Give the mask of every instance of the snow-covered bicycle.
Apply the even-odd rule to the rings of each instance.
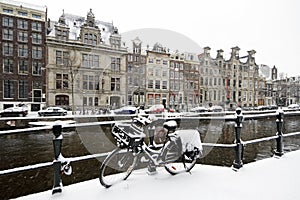
[[[177,130],[177,123],[173,120],[167,121],[162,125],[167,132],[165,135],[164,141],[159,148],[154,149],[152,148],[144,142],[146,135],[144,129],[152,122],[146,116],[140,116],[133,119],[132,124],[119,123],[121,124],[115,124],[112,130],[112,134],[116,140],[118,148],[112,151],[104,160],[100,168],[99,180],[102,185],[107,188],[118,182],[125,180],[128,178],[139,162],[144,160],[148,161],[148,171],[155,171],[157,166],[163,166],[170,174],[175,175],[182,172],[189,172],[195,166],[197,159],[202,155],[202,146],[200,136],[198,130]]]

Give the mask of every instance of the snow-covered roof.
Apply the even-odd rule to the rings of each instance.
[[[65,13],[64,16],[66,25],[69,27],[69,39],[73,40],[77,40],[77,39],[80,35],[80,30],[82,25],[84,25],[86,18],[81,16]],[[95,20],[95,25],[99,28],[101,32],[101,36],[103,43],[108,44],[110,43],[109,39],[114,30],[114,26],[113,23],[100,21],[99,20]],[[53,27],[51,31],[48,35],[51,36],[55,36],[55,30]],[[58,24],[58,22],[55,22],[55,24]]]
[[[17,6],[28,8],[35,10],[43,11],[46,12],[47,8],[46,6],[35,5],[33,4],[22,2],[20,2],[12,0],[0,0],[0,4],[1,3]]]
[[[240,62],[245,63],[248,61],[248,56],[244,56],[239,58]]]
[[[185,60],[189,61],[200,62],[199,58],[197,53],[183,52],[185,59]]]

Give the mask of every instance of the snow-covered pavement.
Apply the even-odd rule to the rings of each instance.
[[[147,175],[145,169],[134,171],[132,175],[127,180],[115,185],[108,189],[101,186],[98,179],[88,181],[63,187],[63,192],[52,196],[51,190],[19,198],[22,199],[58,199],[65,200],[84,199],[88,200],[99,199],[105,200],[136,199],[150,200],[157,199],[182,199],[229,200],[241,199],[244,200],[295,200],[300,199],[300,192],[299,188],[300,182],[300,151],[296,151],[287,153],[280,158],[270,158],[245,165],[237,172],[233,171],[231,168],[205,165],[196,165],[190,174],[188,173],[172,176],[166,172],[163,168],[159,168],[158,173],[154,175]]]

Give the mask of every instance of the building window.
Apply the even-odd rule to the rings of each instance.
[[[158,95],[157,93],[155,96],[155,104],[161,104],[160,97],[159,93]]]
[[[18,31],[18,41],[23,42],[28,42],[28,33],[25,31]]]
[[[28,21],[24,20],[18,19],[17,24],[18,29],[28,30]]]
[[[111,78],[111,91],[120,91],[120,78]]]
[[[41,32],[42,30],[42,24],[38,22],[32,22],[32,31],[36,31]]]
[[[160,78],[161,74],[161,71],[159,67],[158,66],[155,70],[155,76],[159,76]]]
[[[22,74],[28,74],[28,61],[26,60],[19,60],[19,73]]]
[[[133,55],[130,55],[129,53],[128,57],[128,61],[131,62],[133,61]]]
[[[155,83],[155,89],[160,89],[160,80],[156,80]]]
[[[69,87],[69,85],[68,74],[56,74],[56,89],[68,89]]]
[[[94,100],[94,106],[98,106],[99,105],[98,101],[98,97],[95,97]]]
[[[18,55],[19,57],[23,57],[27,58],[28,56],[28,46],[26,45],[19,44],[18,47]]]
[[[120,65],[121,59],[119,58],[112,57],[111,60],[111,72],[120,73],[120,69],[121,71],[120,67],[121,63]]]
[[[18,15],[23,16],[28,16],[28,13],[23,11],[18,11]]]
[[[35,75],[41,75],[42,69],[42,63],[40,62],[34,61],[32,64],[32,74]]]
[[[32,49],[32,58],[37,59],[41,59],[42,57],[42,47],[37,46],[33,46]]]
[[[28,81],[26,80],[19,80],[19,89],[18,87],[19,91],[18,89],[19,93],[19,98],[24,98],[22,99],[26,98],[27,100],[28,96],[28,91],[29,93],[28,86]]]
[[[84,67],[93,68],[91,67],[95,68],[99,68],[100,64],[99,63],[99,56],[97,55],[84,54],[82,55],[83,65]]]
[[[14,60],[10,59],[4,59],[4,67],[3,72],[6,73],[13,73],[14,71]]]
[[[167,70],[163,70],[162,75],[165,79],[167,76]]]
[[[32,18],[39,19],[43,18],[42,17],[41,15],[37,14],[32,14]]]
[[[14,98],[14,81],[10,80],[4,80],[4,98]]]
[[[55,100],[55,105],[69,105],[69,97],[66,95],[57,95],[55,98],[56,102]]]
[[[2,23],[3,27],[13,27],[13,18],[5,17],[3,17],[3,19]]]
[[[90,90],[94,90],[94,76],[90,76],[88,78],[89,80],[88,85],[88,89]]]
[[[163,81],[162,84],[162,89],[167,89],[167,81]]]
[[[88,76],[87,75],[83,75],[83,90],[87,90],[88,88]]]
[[[93,98],[91,97],[87,98],[89,99],[89,104],[87,105],[92,106],[93,104]]]
[[[148,87],[149,89],[153,89],[153,80],[148,80]]]
[[[13,10],[11,9],[3,8],[3,11],[4,13],[13,14]]]
[[[8,56],[12,56],[13,54],[13,43],[3,43],[3,55]]]
[[[55,32],[56,34],[56,38],[61,40],[65,40],[65,42],[68,38],[68,31],[60,30],[58,28]]]
[[[13,40],[13,30],[9,29],[3,29],[3,34],[2,38],[5,40]]]
[[[69,52],[63,51],[56,51],[56,65],[63,65],[68,66],[69,58]]]
[[[96,46],[97,44],[97,35],[92,34],[90,33],[86,33],[84,36],[84,44],[87,44]]]
[[[42,24],[38,22],[32,22],[31,26],[31,30],[36,31],[37,31],[41,32],[42,30]]]
[[[86,90],[99,90],[99,76],[87,75],[83,75],[83,89]]]
[[[154,101],[154,99],[153,94],[148,94],[148,105],[153,105]]]
[[[42,42],[42,35],[37,33],[32,33],[32,43],[37,44],[41,44]]]

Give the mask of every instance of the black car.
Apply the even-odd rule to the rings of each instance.
[[[9,107],[11,108],[7,108],[0,112],[0,116],[3,117],[25,117],[28,113],[28,109],[23,107]]]
[[[126,106],[112,111],[114,114],[136,114],[137,110],[137,108],[132,106]]]
[[[64,109],[59,107],[49,107],[43,110],[38,111],[38,115],[41,116],[63,116],[67,115],[67,110]]]

